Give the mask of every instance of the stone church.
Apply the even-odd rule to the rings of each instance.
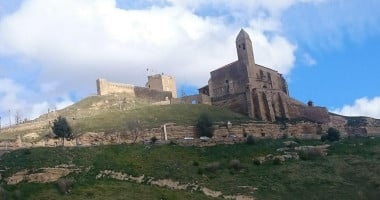
[[[323,107],[314,107],[311,102],[308,106],[290,97],[286,81],[281,74],[274,70],[267,67],[256,64],[253,51],[252,42],[247,32],[242,29],[236,39],[236,45],[238,60],[217,69],[210,73],[211,76],[207,85],[199,89],[200,96],[207,96],[212,105],[220,106],[229,108],[237,112],[248,115],[254,119],[265,121],[273,121],[285,119],[304,119],[316,122],[323,123],[329,121],[329,115],[327,109]]]

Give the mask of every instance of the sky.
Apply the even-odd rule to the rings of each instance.
[[[287,80],[291,96],[303,102],[311,100],[318,106],[325,106],[329,111],[344,115],[380,118],[380,11],[380,1],[376,0],[180,0],[0,0],[0,115],[3,127],[13,123],[15,115],[28,119],[32,119],[49,110],[64,108],[90,95],[96,95],[96,78],[104,78],[113,82],[120,82],[144,86],[149,74],[162,73],[176,77],[178,94],[189,94],[196,93],[198,88],[207,84],[210,71],[237,60],[235,45],[236,36],[242,28],[248,32],[252,41],[256,63],[279,71]]]

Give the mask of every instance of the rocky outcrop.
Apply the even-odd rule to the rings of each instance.
[[[107,178],[112,178],[117,180],[134,182],[135,183],[153,185],[166,188],[173,190],[182,190],[195,191],[199,191],[203,193],[207,196],[215,198],[221,197],[225,199],[246,200],[254,200],[254,198],[248,196],[242,195],[225,195],[220,191],[216,191],[200,185],[193,183],[182,183],[169,179],[156,179],[153,177],[148,177],[144,175],[138,176],[137,177],[120,172],[116,172],[111,170],[104,170],[99,173],[96,177],[96,179]],[[255,192],[258,189],[253,187]]]
[[[7,184],[9,185],[13,185],[23,181],[39,183],[44,183],[57,181],[58,179],[67,175],[76,170],[74,169],[58,167],[56,168],[41,168],[36,171],[38,172],[32,173],[34,172],[31,173],[27,170],[23,170],[16,173],[7,179]]]

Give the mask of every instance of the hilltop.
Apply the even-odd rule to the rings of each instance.
[[[36,119],[25,123],[16,125],[10,128],[1,129],[0,140],[15,140],[17,136],[21,136],[24,140],[38,141],[51,134],[51,122],[60,115],[66,117],[73,128],[75,136],[88,132],[105,132],[109,133],[116,132],[125,131],[127,121],[132,120],[140,120],[145,129],[159,127],[166,123],[174,123],[178,125],[194,125],[197,119],[202,113],[206,113],[216,122],[225,122],[228,120],[239,123],[250,121],[248,117],[223,108],[202,104],[182,104],[162,105],[121,93],[122,94],[112,94],[100,96],[90,96],[64,109],[50,112],[42,115]],[[29,137],[31,135],[34,137]]]

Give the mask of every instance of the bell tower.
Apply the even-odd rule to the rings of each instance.
[[[253,84],[255,72],[254,73],[255,66],[256,68],[254,57],[252,45],[252,42],[247,32],[243,29],[241,29],[236,39],[236,45],[238,57],[238,61],[243,65],[247,71],[248,78],[249,82],[249,85]]]

